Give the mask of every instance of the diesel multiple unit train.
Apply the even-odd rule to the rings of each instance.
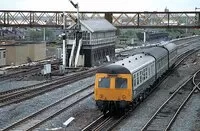
[[[97,106],[102,112],[106,113],[107,111],[112,112],[124,111],[128,107],[137,103],[141,101],[149,94],[153,87],[152,85],[162,77],[164,73],[166,73],[174,64],[177,58],[177,49],[176,45],[172,43],[168,43],[161,46],[156,46],[148,48],[141,49],[136,53],[122,60],[118,61],[114,63],[101,68],[98,70],[95,76],[94,97]]]

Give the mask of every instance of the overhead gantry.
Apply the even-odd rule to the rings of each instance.
[[[151,12],[99,12],[85,11],[81,11],[83,12],[79,12],[80,18],[80,19],[101,18],[105,18],[116,27],[121,28],[199,28],[200,26],[200,13],[199,11],[183,12],[155,12],[157,11]],[[63,19],[62,17],[63,11],[26,11],[6,10],[0,10],[0,26],[5,27],[51,27],[62,28],[63,23]],[[69,11],[65,11],[67,17],[66,18],[66,26],[73,25],[71,24],[76,23],[77,18],[77,12]]]

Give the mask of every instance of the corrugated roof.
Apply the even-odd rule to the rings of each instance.
[[[115,27],[105,19],[89,19],[87,20],[82,20],[80,21],[83,26],[92,32],[96,32],[107,31],[112,31],[118,29]]]

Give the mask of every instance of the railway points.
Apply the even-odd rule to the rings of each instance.
[[[185,42],[186,46],[183,46],[184,47],[187,48],[188,43],[191,42],[192,43],[198,42],[198,39],[190,41],[188,40],[188,42]],[[116,121],[121,121],[116,119],[115,122],[111,120],[111,121],[113,124],[108,124],[108,125],[115,125],[114,123],[117,123],[116,125],[117,126],[119,122]],[[89,71],[88,70],[85,71],[82,71],[83,73],[82,74],[84,74]],[[42,128],[43,127],[41,124],[40,126],[37,126],[37,128]],[[127,52],[130,52],[131,50],[129,49],[129,50],[127,50]],[[81,126],[83,129],[84,125]],[[97,115],[101,113],[97,113]],[[48,123],[48,122],[44,122],[44,123]],[[80,76],[80,74],[79,75],[77,74],[78,76]],[[197,47],[198,47],[198,44],[197,44]],[[182,53],[185,53],[185,52],[182,52]],[[97,69],[94,69],[94,71]],[[123,118],[123,119],[126,119],[126,118]],[[74,121],[72,123],[72,126]],[[70,125],[69,128],[71,128]],[[182,46],[179,45],[180,47]],[[195,48],[194,46],[193,48]],[[91,72],[90,70],[89,72]],[[76,77],[76,75],[74,75]],[[84,79],[85,77],[83,77]],[[20,103],[18,103],[20,105]],[[45,126],[46,124],[44,124]],[[49,125],[49,124],[47,124],[47,125]],[[46,128],[48,128],[48,126]],[[105,129],[105,127],[103,127]],[[92,100],[92,99],[89,99]],[[11,105],[12,108],[12,105]],[[53,117],[55,119],[56,117],[55,118]],[[52,121],[50,120],[50,121]],[[100,129],[100,127],[99,128]],[[114,128],[112,127],[112,128]],[[182,49],[182,48],[181,48]],[[78,72],[77,73],[78,73]],[[76,73],[75,74],[76,74]],[[93,73],[94,74],[94,73]],[[92,75],[92,74],[91,74]],[[70,76],[70,75],[69,75]],[[90,75],[89,76],[90,76]],[[23,103],[23,102],[22,102]],[[94,104],[94,103],[93,103]],[[87,113],[88,114],[88,113]],[[122,119],[122,118],[121,119]],[[71,125],[71,124],[70,124]],[[86,124],[85,124],[86,125]],[[60,125],[61,126],[61,125]],[[35,127],[34,127],[35,128]],[[52,127],[53,128],[53,127]],[[108,127],[107,127],[108,128]],[[111,128],[111,127],[110,127]]]
[[[0,10],[0,25],[5,26],[0,29],[0,130],[4,131],[17,130],[55,130],[59,131],[68,130],[74,131],[79,130],[85,131],[90,130],[113,130],[117,131],[126,130],[139,130],[143,131],[150,130],[194,130],[200,128],[199,121],[199,100],[200,87],[199,89],[200,41],[199,30],[199,11],[183,12],[169,12],[171,11],[160,12],[79,12],[79,5],[70,1],[77,10],[77,12],[69,11],[62,12],[58,11],[26,11]]]

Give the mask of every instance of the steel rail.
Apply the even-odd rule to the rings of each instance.
[[[194,76],[190,76],[184,83],[179,86],[179,88],[177,88],[173,94],[161,105],[153,115],[146,123],[142,128],[141,131],[142,131],[146,130],[158,114],[170,101],[170,99],[171,101],[173,97],[174,98],[177,94],[189,81],[193,80],[196,75],[200,70],[196,71],[193,75]],[[185,104],[189,99],[194,91],[198,86],[199,85],[195,85],[192,90],[186,98],[182,103],[174,114],[172,118],[171,118],[169,123],[168,124],[168,125],[165,130],[165,131],[170,128],[170,127],[177,116],[177,115]]]
[[[177,117],[181,110],[189,99],[190,99],[192,95],[199,85],[200,84],[199,82],[197,86],[196,84],[193,88],[193,89],[187,97],[180,106],[170,121],[167,126],[165,130],[163,131],[168,131]]]
[[[11,104],[14,103],[20,102],[39,95],[55,89],[63,87],[65,85],[67,85],[77,81],[78,80],[80,80],[90,76],[94,74],[95,70],[91,71],[86,73],[86,72],[81,73],[81,75],[79,74],[77,78],[77,75],[72,76],[74,77],[64,78],[58,81],[48,84],[45,85],[37,88],[31,89],[26,90],[21,92],[22,93],[18,93],[14,95],[14,94],[9,97],[9,96],[5,98],[2,98],[1,100],[0,107],[3,107]]]
[[[2,131],[5,131],[13,129],[13,128],[18,126],[22,123],[28,121],[30,119],[32,119],[38,115],[55,106],[62,102],[67,100],[76,95],[88,89],[89,89],[95,85],[93,84],[90,85],[85,88],[78,90],[71,94],[51,104],[43,108],[38,111],[31,114],[30,115],[23,118],[4,128]],[[92,95],[94,93],[92,92],[83,97],[78,99],[77,101],[57,111],[53,114],[52,114],[42,121],[41,121],[38,123],[34,125],[28,129],[26,130],[30,130],[34,128],[35,128],[43,123],[48,120],[63,112],[64,111],[69,108],[76,104],[82,100]]]
[[[96,121],[98,121],[98,119],[94,121],[83,129],[80,131],[96,130],[94,129],[100,130],[104,130],[108,131],[112,130],[115,126],[128,116],[128,114],[132,111],[128,111],[127,113],[126,111],[126,114],[122,116],[113,123],[108,127],[106,129],[102,129],[104,128],[104,125],[107,125],[107,120],[105,124],[103,122],[103,124],[98,125],[96,126],[98,127],[94,128]],[[173,69],[177,68],[180,63],[187,58],[192,54],[198,50],[191,49],[191,50],[184,52],[184,53],[179,55],[178,58],[183,57],[183,55],[185,55],[184,58],[183,58],[176,62],[177,63],[174,67]],[[191,75],[190,80],[193,78]],[[159,82],[158,85],[160,84]]]

